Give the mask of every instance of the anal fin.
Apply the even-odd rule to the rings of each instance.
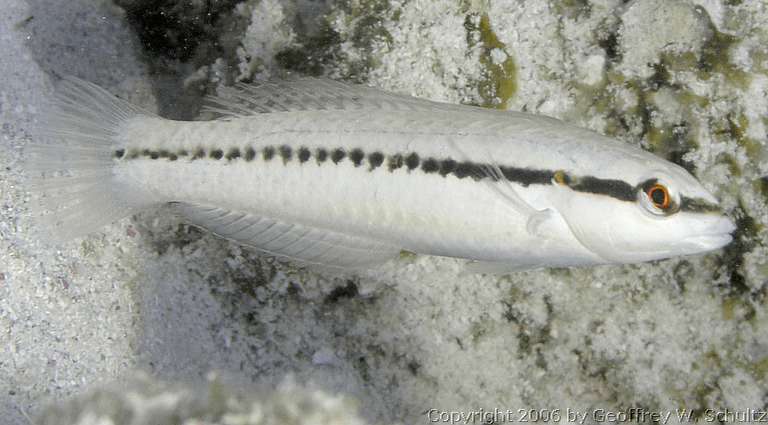
[[[210,231],[219,236],[254,248],[271,256],[287,259],[301,264],[339,269],[352,269],[370,267],[397,257],[401,249],[395,246],[369,239],[299,224],[286,222],[270,218],[257,216],[252,214],[209,206],[178,203],[175,207],[194,224]]]

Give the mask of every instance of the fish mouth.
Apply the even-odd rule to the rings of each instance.
[[[733,241],[733,233],[737,228],[733,221],[726,217],[722,217],[712,227],[712,231],[702,235],[697,235],[683,239],[682,243],[691,249],[697,252],[701,252],[718,249],[727,245]]]
[[[691,249],[698,252],[713,250],[718,249],[727,245],[733,241],[733,237],[729,232],[724,234],[720,234],[697,236],[684,239],[682,242]]]

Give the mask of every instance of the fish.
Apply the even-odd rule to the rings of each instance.
[[[723,247],[732,241],[735,224],[721,209],[717,199],[685,169],[639,148],[547,116],[436,102],[320,78],[300,78],[223,88],[208,100],[206,111],[218,117],[209,120],[181,121],[166,119],[120,99],[94,84],[67,76],[59,82],[51,109],[41,120],[40,136],[25,149],[33,232],[56,243],[93,233],[106,224],[148,208],[168,203],[193,225],[299,266],[350,270],[371,268],[398,257],[401,252],[466,259],[468,270],[480,273],[499,273],[551,267],[582,267],[605,264],[628,264],[702,253]]]

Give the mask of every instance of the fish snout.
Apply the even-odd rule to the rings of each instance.
[[[689,249],[696,252],[701,252],[718,249],[729,244],[733,239],[732,233],[738,228],[731,219],[725,216],[720,216],[705,226],[701,233],[691,236],[685,238],[680,242]]]

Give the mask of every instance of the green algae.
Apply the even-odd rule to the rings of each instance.
[[[722,270],[716,273],[715,280],[719,279],[721,272],[727,277],[727,283],[721,286],[727,297],[736,297],[744,300],[745,306],[750,309],[744,317],[748,320],[754,318],[755,313],[751,307],[753,302],[759,302],[760,294],[752,291],[742,270],[745,255],[753,250],[759,242],[757,238],[765,226],[747,214],[743,199],[739,199],[739,205],[732,214],[735,219],[736,229],[733,235],[733,240],[730,244],[723,248],[722,253],[718,260]]]
[[[713,35],[707,41],[703,47],[698,64],[698,77],[703,80],[709,80],[714,73],[723,75],[727,81],[741,89],[745,89],[749,86],[751,79],[749,74],[739,69],[729,61],[731,47],[738,42],[738,38],[734,36],[717,31],[713,25]]]
[[[759,379],[764,379],[768,378],[768,355],[759,360],[751,363],[748,365],[747,369],[750,373],[750,374]]]
[[[481,50],[480,61],[485,70],[485,76],[479,83],[479,93],[482,99],[482,106],[500,109],[507,109],[508,101],[517,93],[517,67],[512,57],[507,50],[506,46],[493,31],[489,16],[485,13],[480,15],[479,22],[475,23],[473,18],[477,15],[468,15],[465,26],[468,32],[468,39],[472,48],[475,41],[471,34],[475,33],[479,34],[479,43]],[[498,49],[507,56],[502,63],[496,63],[493,59],[493,52]]]
[[[744,151],[750,160],[757,164],[760,160],[763,147],[760,142],[749,137],[745,134],[749,124],[749,119],[742,113],[737,115],[730,113],[726,115],[726,125],[719,127],[720,133],[727,135],[730,139],[735,141]]]
[[[728,113],[723,120],[713,124],[712,132],[716,140],[726,143],[734,141],[741,148],[752,164],[756,164],[761,161],[764,148],[761,142],[747,136],[747,129],[749,125],[749,119],[742,113]],[[732,155],[724,154],[719,159],[728,166],[729,170],[734,176],[739,177],[744,174],[744,167],[751,164],[742,164],[735,158]]]
[[[698,125],[707,125],[694,113],[710,107],[711,102],[707,97],[696,94],[676,77],[679,73],[693,73],[699,81],[708,81],[717,76],[737,89],[747,89],[750,83],[750,76],[729,61],[731,49],[739,41],[737,37],[717,31],[704,9],[699,10],[710,22],[711,34],[699,51],[677,52],[665,52],[660,54],[658,63],[652,65],[654,72],[649,78],[631,79],[614,69],[616,61],[608,58],[603,83],[592,87],[576,82],[571,83],[576,88],[575,105],[577,111],[596,112],[606,117],[605,134],[617,135],[630,130],[629,123],[641,121],[641,136],[646,140],[649,150],[692,171],[695,165],[683,160],[684,154],[697,148],[698,144],[694,137]],[[715,134],[736,141],[753,161],[758,161],[764,148],[756,141],[744,136],[749,121],[738,116],[732,122],[720,123],[714,130]],[[669,88],[672,100],[680,105],[681,115],[673,123],[666,117],[656,115],[658,108],[654,95],[662,88]],[[637,98],[637,105],[624,108],[617,104],[616,91],[618,87],[631,90]],[[740,163],[727,155],[719,157],[735,175],[742,175]],[[608,36],[598,37],[596,43],[607,51],[615,48],[616,40]],[[560,7],[578,7],[578,1],[561,1]]]
[[[753,189],[758,192],[768,201],[768,176],[763,176],[753,182]]]
[[[399,9],[392,10],[389,0],[342,0],[333,5],[335,11],[325,16],[318,30],[313,34],[298,33],[297,44],[278,53],[275,58],[278,64],[284,69],[314,76],[326,75],[328,69],[336,68],[337,63],[345,63],[346,66],[337,70],[344,79],[361,82],[369,72],[380,64],[380,60],[374,49],[382,43],[390,47],[394,40],[384,24],[389,20],[397,22],[400,16]],[[351,29],[349,33],[339,33],[334,27],[333,21],[342,18],[346,27]],[[354,46],[360,56],[353,59],[343,52],[342,46],[346,44]]]
[[[740,297],[734,296],[730,296],[723,299],[721,306],[722,310],[722,318],[727,321],[736,320],[744,320],[749,321],[755,318],[756,312],[754,307],[751,302]]]
[[[731,48],[738,42],[738,38],[715,30],[712,24],[712,36],[707,39],[700,52],[689,51],[678,53],[666,52],[660,55],[660,62],[653,67],[662,66],[669,72],[694,72],[699,80],[708,81],[717,75],[721,75],[725,81],[742,90],[747,89],[751,81],[750,75],[737,67],[729,61]]]
[[[693,115],[690,101],[696,99],[689,94],[681,94],[687,91],[671,85],[668,70],[662,63],[655,67],[656,71],[652,77],[646,81],[633,80],[627,83],[627,87],[634,91],[638,99],[637,107],[627,112],[640,115],[643,129],[643,135],[648,144],[648,149],[652,152],[685,168],[691,172],[694,168],[694,164],[684,160],[684,155],[697,148],[698,144],[693,136],[696,132],[694,127],[698,121]],[[657,110],[655,95],[664,87],[671,89],[670,93],[675,101],[683,106],[684,113],[681,121],[671,122],[665,122],[661,125],[654,124],[652,117]]]

